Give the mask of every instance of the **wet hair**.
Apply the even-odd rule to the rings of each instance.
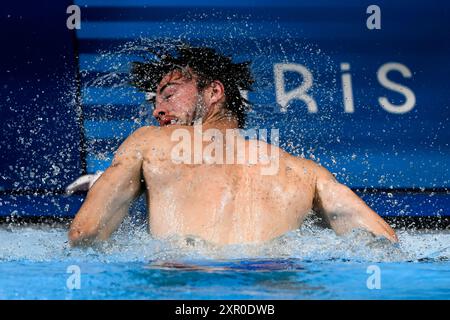
[[[225,107],[228,110],[237,118],[239,127],[244,127],[245,123],[247,110],[250,105],[249,101],[243,97],[240,90],[244,90],[251,91],[254,80],[250,68],[250,62],[233,63],[231,57],[220,54],[215,49],[208,47],[195,47],[184,44],[175,46],[175,50],[148,48],[147,50],[150,56],[145,58],[145,62],[133,62],[130,74],[130,83],[140,91],[151,92],[155,92],[159,83],[165,75],[175,70],[180,70],[184,73],[188,68],[193,71],[198,78],[197,87],[201,90],[205,88],[211,83],[218,80],[224,85],[225,97],[226,98]]]

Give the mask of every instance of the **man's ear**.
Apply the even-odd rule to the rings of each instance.
[[[224,99],[225,95],[225,91],[224,86],[221,81],[215,80],[211,82],[206,91],[206,97],[204,98],[208,99],[209,104],[214,104]]]

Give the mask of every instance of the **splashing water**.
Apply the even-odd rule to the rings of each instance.
[[[153,55],[147,50],[157,48],[168,51],[183,43],[211,47],[226,55],[232,56],[235,62],[251,61],[251,68],[256,80],[254,91],[247,94],[252,106],[247,118],[247,127],[284,128],[281,136],[280,147],[295,155],[321,160],[313,155],[317,153],[326,154],[328,159],[332,156],[324,143],[330,137],[339,137],[343,129],[341,119],[333,116],[334,97],[338,92],[335,83],[336,63],[313,43],[301,40],[301,31],[297,34],[293,34],[276,21],[271,24],[272,37],[265,38],[259,35],[267,31],[263,26],[250,21],[255,17],[251,15],[228,16],[226,24],[212,24],[207,22],[219,17],[220,13],[198,14],[195,11],[183,18],[183,21],[192,23],[189,28],[181,27],[175,23],[168,29],[173,30],[174,37],[166,38],[141,38],[126,42],[114,48],[100,51],[94,60],[85,66],[85,70],[81,70],[83,87],[88,90],[94,88],[105,88],[112,89],[103,93],[105,99],[109,98],[112,104],[115,99],[131,101],[141,108],[131,110],[128,119],[134,122],[133,130],[143,125],[154,124],[149,108],[143,104],[143,95],[137,95],[129,90],[129,72],[132,61],[140,61]],[[321,110],[313,122],[306,120],[307,109],[302,101],[295,101],[282,112],[277,102],[273,68],[269,66],[275,63],[298,63],[306,65],[314,77],[313,85],[308,92],[321,102]],[[92,137],[88,141],[88,152],[110,162],[112,154],[117,148],[117,141],[101,152],[95,149],[97,139]],[[114,130],[118,138],[123,139],[131,132],[126,122],[118,123]],[[291,75],[284,78],[286,90],[291,90],[299,85],[303,79]],[[97,106],[106,119],[114,118],[114,109],[111,104]],[[322,126],[327,128],[326,138],[323,134]],[[85,103],[95,103],[87,97]],[[103,68],[107,70],[98,71]]]
[[[136,225],[128,218],[110,240],[97,247],[87,249],[71,248],[67,243],[67,227],[35,226],[21,227],[13,224],[0,227],[0,261],[28,260],[33,261],[69,261],[73,260],[111,262],[147,262],[155,260],[168,261],[178,261],[202,259],[209,260],[258,259],[299,259],[305,261],[341,261],[364,262],[416,262],[425,260],[434,261],[447,261],[450,257],[450,232],[445,230],[437,231],[415,230],[398,231],[399,244],[393,245],[385,239],[375,237],[361,230],[356,230],[346,236],[338,236],[330,229],[324,229],[307,221],[300,229],[288,233],[267,243],[220,246],[216,246],[195,238],[174,237],[167,239],[155,239],[147,232],[145,224]]]
[[[449,230],[399,231],[400,244],[394,245],[359,230],[342,237],[336,236],[333,231],[307,223],[299,230],[293,231],[262,245],[238,245],[217,247],[197,239],[174,238],[163,240],[153,239],[142,224],[137,225],[128,219],[111,240],[95,248],[81,249],[68,247],[66,226],[34,226],[0,225],[0,298],[265,298],[448,298],[450,285],[449,276],[450,234]],[[315,45],[298,41],[302,34],[292,35],[275,22],[271,26],[271,32],[283,37],[262,39],[259,35],[265,32],[250,22],[251,17],[232,17],[224,24],[179,29],[173,28],[181,40],[197,45],[211,46],[234,56],[237,46],[242,57],[236,57],[237,62],[250,58],[257,82],[255,92],[248,95],[254,109],[249,114],[249,126],[285,127],[280,146],[295,155],[309,157],[318,161],[316,153],[326,155],[335,165],[337,156],[326,149],[329,143],[344,145],[342,119],[332,116],[337,93],[335,75],[337,64]],[[115,120],[114,99],[127,99],[140,106],[144,97],[132,95],[128,89],[129,62],[139,59],[148,46],[170,46],[179,42],[172,39],[139,39],[101,53],[81,73],[82,88],[86,91],[97,88],[112,89],[103,98],[112,102],[96,105],[88,97],[83,97],[83,103],[93,103],[91,115],[98,120]],[[321,104],[321,112],[314,122],[305,121],[305,105],[289,105],[286,113],[280,113],[276,103],[272,69],[266,67],[273,62],[266,57],[276,57],[277,62],[307,64],[316,79],[310,91]],[[44,160],[51,173],[44,176],[31,172],[21,175],[27,186],[39,178],[44,186],[51,185],[60,190],[65,188],[63,177],[69,173],[65,163],[71,145],[66,145],[64,150],[53,150]],[[89,137],[86,150],[100,160],[109,161],[119,142],[130,133],[126,125],[120,122],[114,129],[115,138],[99,151],[97,144],[102,138]],[[379,294],[368,291],[366,285],[366,267],[369,263],[380,265],[386,278],[383,282],[384,290]],[[83,279],[82,290],[78,292],[66,290],[67,266],[73,264],[81,266]],[[151,123],[149,110],[142,106],[119,120],[131,120],[135,128]],[[207,19],[214,19],[214,14],[200,16],[193,14],[187,20],[197,22]],[[45,127],[46,119],[38,118],[34,129],[36,134]],[[18,127],[17,136],[20,146],[28,147],[32,141],[25,141]],[[370,170],[370,163],[352,154],[348,159],[362,161]],[[298,79],[287,78],[286,87],[292,87]],[[19,173],[26,171],[19,166],[9,169]],[[220,41],[206,35],[222,34]],[[98,65],[107,65],[107,71],[98,71]],[[70,98],[75,105],[75,92],[69,92]],[[428,276],[428,283],[420,282],[424,274]],[[248,39],[245,43],[239,42],[239,38]],[[341,176],[345,182],[347,177],[345,172]]]
[[[145,225],[134,225],[129,219],[108,242],[94,248],[69,248],[67,241],[67,227],[36,226],[20,227],[15,225],[1,226],[0,231],[0,299],[343,299],[449,299],[450,279],[448,275],[450,251],[450,231],[399,231],[399,246],[394,246],[384,239],[378,239],[362,231],[356,231],[346,236],[338,237],[330,230],[307,224],[299,230],[290,232],[270,242],[259,245],[237,245],[217,247],[194,238],[153,239],[148,233]],[[380,269],[382,288],[378,290],[368,290],[368,269],[375,266]],[[69,289],[67,284],[72,266],[79,268],[81,276],[81,287],[76,290]]]

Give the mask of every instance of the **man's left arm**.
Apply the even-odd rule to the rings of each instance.
[[[117,152],[110,167],[99,177],[87,194],[86,198],[71,224],[69,232],[69,241],[72,246],[83,245],[90,245],[100,240],[106,240],[118,228],[128,212],[129,207],[132,201],[142,193],[142,169],[144,137],[148,129],[144,127],[137,130],[121,144]]]
[[[367,230],[378,236],[383,236],[393,242],[399,241],[394,230],[375,212],[359,197],[348,187],[338,182],[333,175],[327,170],[319,165],[315,164],[314,168],[315,174],[315,194],[313,206],[313,210],[325,219],[337,234],[344,234],[349,232],[354,229],[359,228]]]

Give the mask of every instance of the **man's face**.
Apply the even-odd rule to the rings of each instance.
[[[163,77],[156,90],[153,115],[157,120],[161,126],[172,125],[170,124],[192,125],[194,121],[202,118],[205,112],[205,105],[203,101],[202,96],[197,87],[197,79],[193,73],[188,70],[183,71],[179,70],[174,70]]]

